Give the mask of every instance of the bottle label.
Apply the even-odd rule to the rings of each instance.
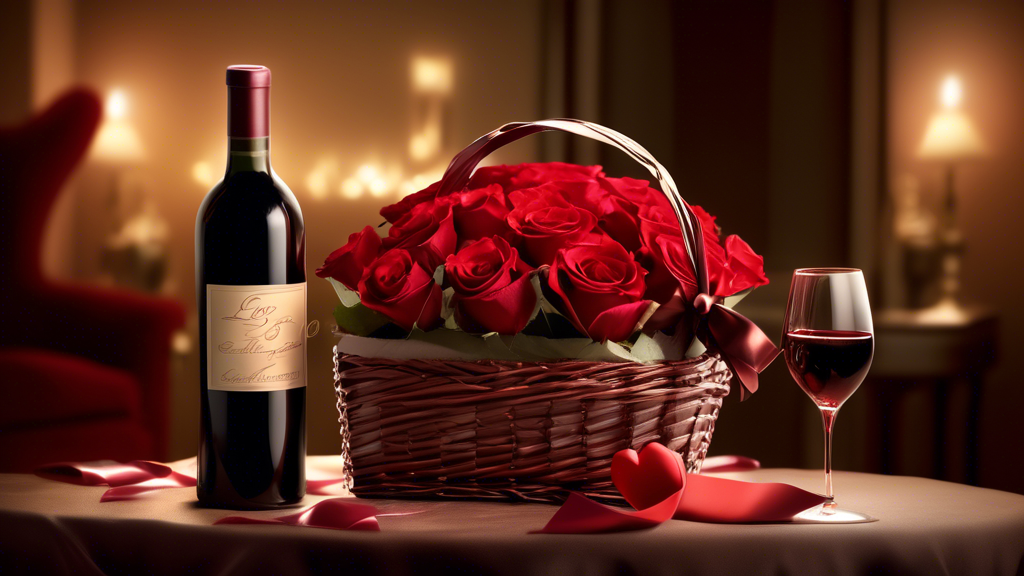
[[[276,391],[306,386],[306,282],[296,284],[240,286],[232,285],[207,285],[208,389],[228,391]]]

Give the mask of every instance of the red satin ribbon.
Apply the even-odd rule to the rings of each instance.
[[[778,355],[780,351],[758,326],[741,314],[720,304],[720,298],[699,293],[694,303],[697,312],[706,318],[707,330],[698,330],[698,337],[707,348],[718,350],[741,383],[741,402],[758,390],[758,376]]]
[[[274,518],[265,519],[236,516],[225,517],[213,523],[216,525],[229,524],[262,525],[274,524],[343,530],[381,531],[376,516],[380,513],[374,506],[352,502],[346,498],[334,498],[322,501],[298,513]]]
[[[622,450],[614,455],[611,467],[612,481],[636,512],[604,506],[574,492],[539,533],[581,534],[629,531],[654,527],[670,519],[720,523],[790,522],[797,514],[825,502],[826,498],[786,484],[776,483],[751,483],[699,475],[686,475],[681,456],[660,444],[651,442],[638,454],[632,450]],[[743,458],[732,463],[748,467],[757,461]]]
[[[194,458],[167,464],[140,460],[126,463],[104,462],[83,463],[79,462],[65,462],[46,465],[35,470],[35,474],[41,477],[62,482],[88,486],[100,486],[105,485],[110,487],[101,497],[101,502],[133,500],[155,491],[168,488],[196,487],[196,463]],[[324,478],[307,479],[307,493],[311,495],[339,495],[345,491],[341,488],[344,478],[332,477],[327,472],[311,469],[307,473]]]
[[[735,455],[722,455],[720,456],[708,457],[704,459],[701,469],[701,473],[720,473],[727,472],[746,471],[760,469],[761,465],[759,461],[748,457]]]
[[[35,474],[44,478],[80,485],[93,486],[105,485],[110,487],[101,497],[101,502],[130,500],[158,489],[190,487],[196,486],[195,476],[177,471],[168,465],[149,461],[133,461],[126,463],[84,463],[68,462],[46,465],[36,470]],[[187,466],[187,464],[178,462],[174,464]]]

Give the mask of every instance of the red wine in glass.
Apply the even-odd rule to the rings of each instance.
[[[807,268],[795,270],[792,280],[783,331],[783,351],[789,371],[799,386],[813,401],[821,414],[824,432],[825,494],[829,501],[817,513],[799,515],[805,520],[816,522],[860,522],[873,520],[865,515],[838,509],[834,500],[831,465],[833,427],[840,407],[860,387],[870,367],[874,349],[872,318],[865,280],[860,270],[848,268]]]
[[[798,384],[819,407],[837,409],[857,390],[869,370],[873,354],[873,335],[867,332],[839,330],[812,330],[800,329],[785,333],[783,344],[785,360],[791,374]]]

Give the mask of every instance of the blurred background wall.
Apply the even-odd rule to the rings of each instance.
[[[50,222],[47,268],[53,275],[88,282],[112,282],[101,254],[134,213],[148,211],[163,226],[167,268],[158,289],[191,307],[189,327],[175,343],[172,456],[185,457],[195,451],[197,404],[192,236],[196,207],[225,164],[225,65],[256,62],[274,69],[272,125],[275,169],[296,193],[306,218],[310,316],[324,327],[309,346],[309,451],[328,454],[338,450],[328,328],[335,295],[311,271],[354,230],[377,221],[376,210],[436,175],[450,155],[476,137],[508,121],[565,115],[595,120],[628,134],[651,150],[672,172],[687,198],[717,214],[726,233],[740,233],[765,259],[772,285],[756,292],[743,307],[772,337],[779,337],[790,272],[800,266],[853,265],[867,270],[876,308],[906,305],[893,236],[893,204],[901,190],[913,189],[925,205],[939,205],[943,172],[915,156],[946,75],[957,74],[965,87],[963,107],[985,139],[989,153],[957,170],[960,227],[965,237],[963,300],[999,309],[1001,348],[1009,359],[1024,337],[1014,327],[1024,313],[1019,297],[1024,128],[1024,9],[1015,2],[823,2],[731,0],[713,3],[693,1],[545,0],[485,3],[458,1],[351,3],[185,2],[141,5],[126,1],[14,0],[5,4],[0,38],[3,46],[0,122],[23,119],[73,82],[89,85],[105,96],[118,95],[116,111],[138,136],[128,159],[98,152],[82,167]],[[714,453],[744,453],[773,466],[819,467],[821,446],[819,417],[778,361],[765,373],[761,392],[743,404],[729,398],[715,434]],[[1008,359],[986,378],[980,430],[981,484],[1024,493],[1024,452],[1009,424],[1024,395]],[[604,164],[609,174],[643,176],[625,157],[586,142],[546,134],[503,149],[493,162],[557,160]],[[864,389],[844,408],[836,434],[836,467],[874,470],[876,415]],[[905,473],[929,474],[933,443],[930,389],[914,387],[898,412]],[[957,397],[949,430],[962,434],[968,402]]]

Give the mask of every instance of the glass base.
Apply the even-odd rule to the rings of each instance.
[[[831,501],[807,510],[794,517],[792,523],[798,524],[802,524],[806,523],[811,524],[819,523],[840,524],[850,524],[875,522],[879,519],[860,513],[837,508],[834,501]]]

